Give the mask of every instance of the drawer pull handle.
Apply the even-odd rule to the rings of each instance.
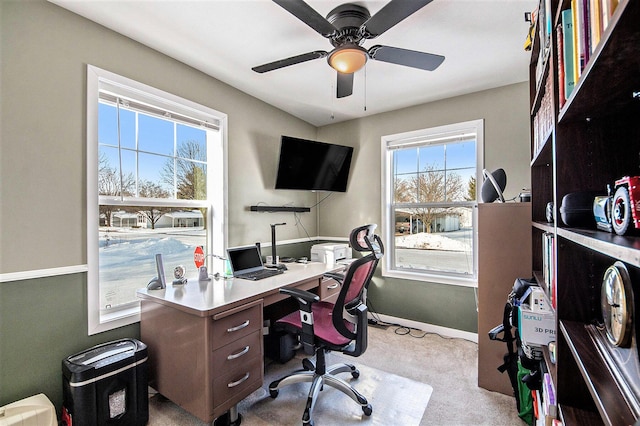
[[[335,284],[328,286],[327,287],[328,290],[332,290],[338,288],[340,284],[336,283]]]
[[[237,326],[233,327],[227,329],[227,332],[231,333],[242,329],[248,326],[250,322],[251,321],[247,320],[245,322]]]
[[[244,349],[237,353],[228,355],[227,359],[230,360],[232,360],[240,357],[244,355],[249,352],[250,347],[247,344]]]
[[[248,371],[242,378],[237,381],[229,383],[228,384],[228,388],[232,388],[238,386],[249,378],[250,374]]]

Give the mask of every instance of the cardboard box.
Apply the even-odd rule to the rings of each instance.
[[[537,312],[532,310],[528,304],[522,304],[519,308],[519,330],[521,339],[530,345],[548,345],[548,343],[556,340],[556,326],[555,315],[550,312]]]

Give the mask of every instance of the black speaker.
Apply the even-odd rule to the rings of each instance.
[[[560,210],[561,217],[566,226],[573,227],[596,228],[595,218],[593,212],[593,204],[595,196],[599,195],[599,192],[589,191],[579,191],[566,194],[562,199]]]

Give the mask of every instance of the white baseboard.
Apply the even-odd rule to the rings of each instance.
[[[470,332],[449,328],[420,322],[376,313],[375,318],[386,323],[398,324],[398,325],[417,329],[425,332],[438,334],[445,337],[454,338],[459,338],[471,341],[477,344],[478,340],[478,334]],[[374,319],[370,311],[369,316],[370,319]]]

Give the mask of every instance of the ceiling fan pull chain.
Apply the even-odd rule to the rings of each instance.
[[[333,81],[332,79],[332,83],[330,85],[330,98],[331,110],[330,119],[333,120],[334,120],[335,116],[334,118],[335,97],[333,95],[335,92]]]
[[[365,64],[364,71],[364,110],[366,113],[367,109],[367,68]]]

